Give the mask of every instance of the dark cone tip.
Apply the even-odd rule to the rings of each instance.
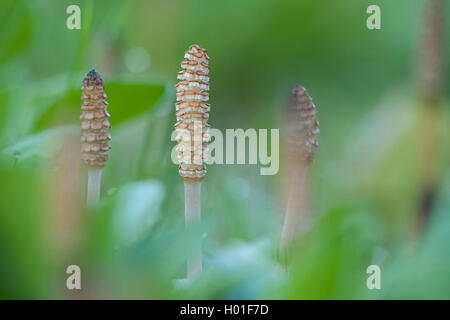
[[[89,76],[99,76],[99,74],[95,71],[97,70],[93,69],[91,70],[86,74]]]

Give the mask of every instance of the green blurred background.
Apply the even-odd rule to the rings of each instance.
[[[6,299],[167,299],[450,299],[450,231],[449,108],[448,63],[442,70],[444,86],[431,107],[422,101],[420,85],[421,60],[428,0],[364,0],[346,1],[324,0],[169,0],[165,1],[71,0],[2,0],[0,6],[0,297]],[[284,117],[291,88],[298,82],[307,88],[318,108],[321,133],[316,158],[310,170],[310,207],[288,252],[280,253],[278,249],[285,204],[284,184],[287,173],[283,165],[276,176],[260,176],[258,165],[211,165],[202,186],[202,226],[194,231],[204,238],[204,273],[190,283],[181,283],[195,234],[184,231],[184,185],[169,157],[175,144],[169,139],[175,119],[174,109],[176,76],[185,50],[194,42],[206,48],[211,59],[210,124],[216,128],[280,128],[282,138],[285,132]],[[79,162],[79,124],[81,83],[85,73],[94,68],[103,76],[111,114],[112,136],[110,159],[103,173],[102,200],[93,210],[85,210],[86,172]],[[81,266],[82,291],[66,290],[66,267],[72,264]],[[66,8],[73,3],[81,7],[81,30],[66,29]],[[382,30],[366,29],[367,7],[372,4],[380,5]],[[366,268],[373,263],[381,267],[381,290],[368,290]],[[450,61],[448,43],[443,41],[443,61]],[[443,17],[450,18],[450,5],[444,1]],[[281,140],[281,164],[287,153]],[[444,19],[444,40],[450,24]]]

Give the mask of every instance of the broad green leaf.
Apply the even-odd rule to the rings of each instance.
[[[47,212],[41,208],[43,193],[43,180],[25,171],[6,171],[0,168],[0,191],[2,195],[0,199],[0,284],[0,299],[36,299],[48,297],[46,293],[52,284],[52,278],[58,277],[58,273],[53,275],[49,267],[54,257],[49,249],[47,240],[49,227]]]
[[[2,13],[8,13],[6,16],[2,14],[0,17],[0,37],[2,40],[2,44],[0,47],[0,63],[10,58],[13,58],[18,51],[30,43],[30,37],[33,19],[25,6],[19,1],[2,1],[1,10]]]
[[[35,156],[41,158],[48,158],[54,155],[60,148],[63,141],[63,137],[70,135],[77,134],[78,128],[79,127],[67,125],[69,126],[63,126],[42,131],[42,132],[28,136],[15,144],[4,149],[4,153],[7,155],[13,155],[19,161]]]
[[[113,126],[124,122],[140,115],[144,114],[151,109],[162,96],[165,91],[165,85],[150,82],[148,83],[114,81],[105,81],[105,92],[107,96],[106,100],[109,104],[108,111],[111,115],[110,121]],[[40,118],[34,130],[39,131],[56,126],[70,124],[79,124],[79,117],[81,113],[81,88],[72,88],[64,97],[49,107]]]

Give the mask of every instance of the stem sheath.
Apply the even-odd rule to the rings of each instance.
[[[294,171],[291,177],[290,185],[289,190],[288,203],[284,221],[281,239],[281,245],[280,245],[282,249],[291,243],[295,233],[299,221],[302,216],[305,206],[306,195],[305,197],[306,188],[307,172],[308,166],[304,165],[301,166],[297,166],[293,169]]]
[[[88,171],[88,180],[87,199],[87,203],[88,207],[91,207],[98,203],[100,199],[101,181],[102,169],[98,168],[89,168]]]
[[[189,228],[199,223],[201,219],[200,198],[201,188],[201,181],[184,181],[185,189],[185,221],[187,228]],[[192,254],[188,259],[187,266],[187,277],[188,279],[202,272],[202,260],[201,243],[201,239],[196,239],[195,243],[195,247]]]

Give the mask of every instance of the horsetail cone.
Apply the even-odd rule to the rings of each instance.
[[[105,101],[106,97],[104,90],[103,80],[100,75],[93,69],[86,76],[83,81],[81,100],[83,100],[82,108],[82,113],[80,117],[81,123],[81,146],[82,160],[87,167],[100,169],[106,166],[108,155],[107,153],[110,148],[109,141],[111,137],[109,130],[111,127],[109,120],[110,116],[106,109],[109,104]]]
[[[310,96],[304,87],[297,85],[292,89],[292,100],[289,114],[288,141],[290,160],[297,161],[299,160],[308,165],[314,160],[315,150],[318,146],[317,136],[320,132],[319,127],[319,122],[317,118],[317,110]]]
[[[288,113],[288,169],[290,181],[288,201],[281,237],[280,248],[285,248],[292,240],[295,234],[298,223],[304,217],[307,199],[306,195],[307,183],[307,174],[308,168],[314,159],[315,150],[318,146],[317,136],[319,133],[319,123],[317,117],[317,110],[310,96],[304,87],[297,85],[292,89],[291,104]]]
[[[179,168],[179,175],[186,181],[202,181],[206,173],[205,161],[207,160],[208,144],[210,137],[209,130],[210,126],[206,123],[209,117],[210,106],[207,102],[209,99],[209,58],[205,49],[197,45],[193,45],[184,55],[185,60],[180,63],[183,70],[179,72],[177,77],[180,81],[175,85],[176,91],[176,114],[177,120],[175,127],[177,134],[175,139],[178,143],[176,150],[178,152]]]

